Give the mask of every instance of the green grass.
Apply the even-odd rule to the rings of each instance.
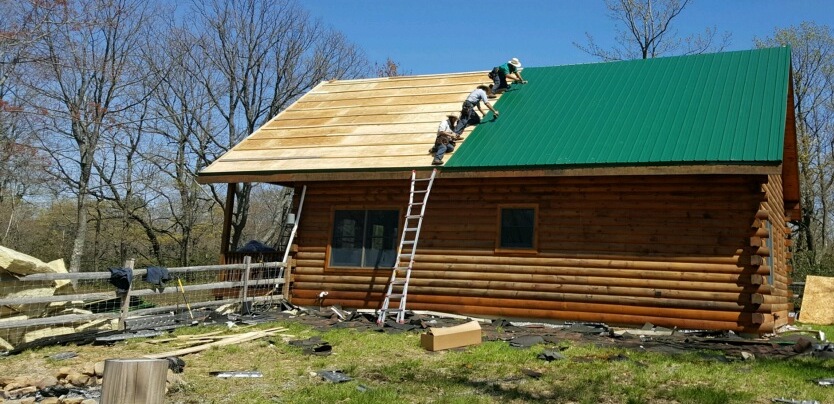
[[[184,378],[188,384],[169,392],[167,403],[322,403],[341,402],[364,403],[516,403],[539,402],[572,403],[769,403],[772,398],[780,397],[834,403],[834,388],[818,386],[811,379],[834,376],[834,362],[807,357],[784,360],[761,360],[726,363],[711,361],[696,353],[671,356],[657,353],[605,348],[565,341],[558,344],[566,360],[547,362],[535,358],[541,351],[555,346],[538,345],[530,349],[516,349],[503,342],[489,342],[459,350],[428,352],[420,348],[419,335],[410,333],[388,334],[341,329],[319,332],[297,323],[284,323],[292,340],[318,335],[333,346],[333,354],[325,357],[304,355],[301,349],[290,346],[279,336],[213,349],[183,357],[186,363]],[[62,366],[79,367],[103,358],[131,357],[174,349],[166,344],[152,344],[146,341],[130,341],[111,347],[49,347],[0,360],[0,374],[18,374],[23,369],[56,369]],[[262,371],[264,378],[219,379],[209,376],[208,371]],[[322,381],[315,371],[340,369],[355,380],[338,384]],[[46,360],[49,355],[67,350],[79,352],[79,358],[58,362]],[[220,330],[220,326],[178,329],[176,335],[197,334]],[[527,368],[543,375],[536,380],[521,372]],[[626,360],[608,360],[615,355],[625,355]],[[263,324],[256,328],[273,327],[277,324]]]

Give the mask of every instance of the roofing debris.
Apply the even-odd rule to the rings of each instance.
[[[262,378],[263,374],[258,371],[213,371],[208,374],[218,378]]]
[[[329,381],[333,383],[340,383],[349,381],[354,379],[344,374],[342,370],[321,370],[314,373],[318,375],[324,380]]]
[[[820,332],[786,327],[783,333],[762,338],[746,338],[729,331],[679,330],[646,325],[640,329],[618,328],[599,323],[568,322],[552,323],[518,322],[505,319],[477,319],[483,341],[504,341],[510,346],[521,349],[542,345],[546,348],[536,358],[545,361],[569,360],[577,362],[616,361],[633,361],[624,353],[567,358],[559,352],[567,348],[566,342],[590,343],[598,346],[664,353],[674,355],[687,353],[699,355],[704,361],[727,362],[765,358],[786,359],[805,355],[820,358],[834,358],[834,344],[829,344]],[[430,328],[440,329],[473,322],[468,317],[434,312],[406,312],[405,323],[387,322],[380,328],[376,323],[376,315],[370,310],[345,310],[337,306],[323,308],[297,307],[283,301],[278,307],[245,315],[210,313],[201,316],[201,324],[231,324],[241,331],[230,335],[226,330],[161,338],[156,330],[130,331],[113,338],[100,339],[89,332],[74,340],[115,342],[146,335],[150,344],[170,344],[175,350],[145,356],[167,359],[172,373],[181,373],[186,363],[179,356],[202,351],[212,347],[236,344],[261,338],[280,336],[281,342],[296,347],[310,355],[326,356],[332,353],[334,346],[318,337],[296,339],[283,333],[288,329],[275,327],[263,330],[242,331],[256,324],[284,320],[302,323],[321,331],[337,328],[349,328],[361,331],[392,333],[412,332],[424,334]],[[7,387],[9,383],[22,384],[9,389],[19,398],[59,395],[97,399],[100,394],[100,380],[104,366],[88,366],[80,372],[64,367],[53,379],[26,384],[21,379],[0,380],[0,387]],[[253,378],[264,377],[259,370],[222,370],[209,373],[219,378]],[[311,375],[333,383],[354,380],[340,370],[311,371]],[[484,380],[485,385],[542,377],[541,372],[524,368],[520,374],[501,380]],[[64,352],[51,356],[55,361],[74,357],[75,352]],[[821,386],[834,386],[834,379],[828,378],[811,381]],[[814,403],[775,397],[774,402],[791,403]],[[61,340],[53,339],[49,342],[65,341],[73,335],[65,335]],[[67,386],[54,385],[64,379]],[[646,366],[634,360],[636,366]],[[152,320],[146,324],[159,324]]]

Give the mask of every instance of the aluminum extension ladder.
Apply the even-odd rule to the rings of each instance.
[[[416,178],[416,170],[412,171],[411,180],[410,197],[396,260],[390,277],[382,306],[378,314],[377,325],[384,325],[387,314],[396,313],[396,319],[397,323],[403,323],[406,307],[408,287],[421,228],[426,206],[433,183],[438,169],[434,169],[429,178]],[[398,302],[398,307],[390,308],[391,300]],[[418,184],[427,183],[425,188],[416,189]],[[413,214],[414,208],[419,206],[419,214]],[[423,197],[415,203],[415,195],[420,195]],[[410,251],[403,253],[405,246],[410,246]],[[400,264],[407,262],[405,266]]]

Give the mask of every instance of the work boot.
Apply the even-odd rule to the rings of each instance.
[[[434,158],[431,164],[434,165],[443,165],[443,161],[441,159],[435,158]]]
[[[430,148],[428,151],[429,154],[434,154],[436,151],[436,149],[434,148]]]

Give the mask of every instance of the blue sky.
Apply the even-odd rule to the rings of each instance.
[[[594,62],[598,60],[577,49],[571,42],[584,42],[586,32],[591,33],[600,44],[613,43],[614,23],[608,16],[603,0],[552,0],[476,1],[425,0],[419,1],[389,0],[300,0],[300,4],[326,24],[344,33],[348,39],[362,47],[371,61],[384,62],[388,56],[412,74],[426,74],[486,70],[517,56],[525,66],[547,66]],[[753,39],[771,36],[775,28],[796,25],[803,21],[812,21],[822,25],[834,26],[834,0],[694,0],[676,20],[677,31],[683,36],[714,26],[721,32],[732,32],[732,42],[728,50],[753,49]]]

